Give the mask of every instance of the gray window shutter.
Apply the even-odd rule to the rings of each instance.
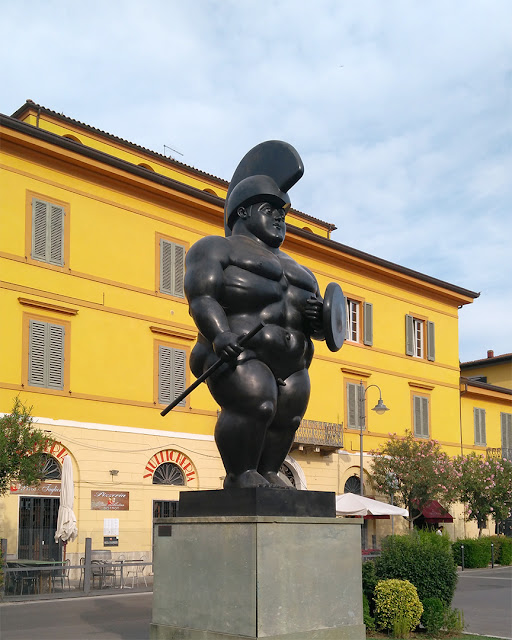
[[[158,391],[158,400],[160,404],[168,404],[174,400],[177,396],[185,390],[186,378],[186,351],[160,345],[159,348],[159,368]],[[182,400],[178,406],[186,406],[186,400]]]
[[[184,279],[184,265],[185,251],[184,247],[164,239],[160,239],[160,292],[179,297],[184,297],[183,281]]]
[[[478,408],[474,408],[474,441],[476,445],[485,444],[485,410]]]
[[[414,428],[414,434],[418,437],[429,437],[429,431],[428,427],[429,423],[429,402],[428,398],[420,396],[413,396]]]
[[[503,458],[512,459],[512,414],[501,412],[501,438],[502,456]]]
[[[64,388],[64,350],[65,330],[64,326],[34,320],[30,320],[29,327],[29,362],[28,381],[29,385],[60,390]]]
[[[32,210],[33,214],[32,223],[32,258],[37,260],[46,261],[46,246],[47,224],[47,203],[33,198],[32,203]]]
[[[364,319],[363,321],[364,325],[363,329],[364,333],[363,338],[363,343],[368,346],[373,346],[373,304],[365,302],[363,308]]]
[[[45,345],[46,323],[33,320],[29,321],[29,351],[28,384],[32,386],[36,386],[45,387]]]
[[[406,355],[414,356],[414,336],[413,317],[409,315],[405,315],[406,339]]]
[[[62,207],[50,204],[49,219],[49,242],[48,240],[49,252],[48,261],[52,264],[63,266],[64,262],[63,252],[64,238],[64,217],[65,213]]]
[[[48,341],[47,358],[47,387],[55,389],[64,389],[64,350],[65,330],[64,326],[51,324],[47,324]]]
[[[435,323],[428,321],[427,324],[427,359],[430,361],[435,361]]]
[[[347,383],[347,428],[360,429],[359,408],[358,404],[359,396],[359,384]]]
[[[174,295],[178,297],[184,297],[184,275],[185,253],[185,248],[180,245],[175,245],[175,256],[174,263],[175,267],[174,278]]]

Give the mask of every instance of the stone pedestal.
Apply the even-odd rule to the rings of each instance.
[[[163,518],[155,522],[154,587],[151,640],[232,640],[265,637],[269,640],[365,640],[362,607],[360,524],[351,519],[326,517],[257,516],[222,516]]]

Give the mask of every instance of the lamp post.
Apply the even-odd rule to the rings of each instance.
[[[380,415],[389,410],[383,402],[380,388],[378,385],[372,384],[365,388],[361,379],[359,387],[359,406],[360,410],[359,414],[360,424],[360,495],[364,496],[363,477],[363,432],[365,428],[365,399],[366,393],[370,388],[375,387],[379,390],[379,399],[377,405],[371,409]]]

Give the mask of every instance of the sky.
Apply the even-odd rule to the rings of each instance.
[[[397,1],[391,0],[121,0],[80,2],[76,0],[0,0],[2,27],[0,50],[3,62],[0,112],[10,115],[27,99],[160,153],[170,153],[175,159],[229,181],[240,159],[251,147],[267,139],[283,139],[300,151],[306,174],[290,192],[292,207],[338,226],[331,239],[481,294],[479,298],[460,310],[459,337],[461,362],[483,358],[491,348],[495,355],[512,352],[512,35],[512,2],[508,0]]]

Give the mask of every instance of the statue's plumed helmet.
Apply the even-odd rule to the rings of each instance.
[[[261,143],[249,151],[240,162],[233,175],[227,194],[224,211],[225,227],[225,235],[229,236],[235,221],[237,208],[259,202],[269,202],[285,209],[289,208],[290,200],[287,192],[302,176],[304,172],[302,161],[297,151],[290,144],[280,141],[273,140]]]

